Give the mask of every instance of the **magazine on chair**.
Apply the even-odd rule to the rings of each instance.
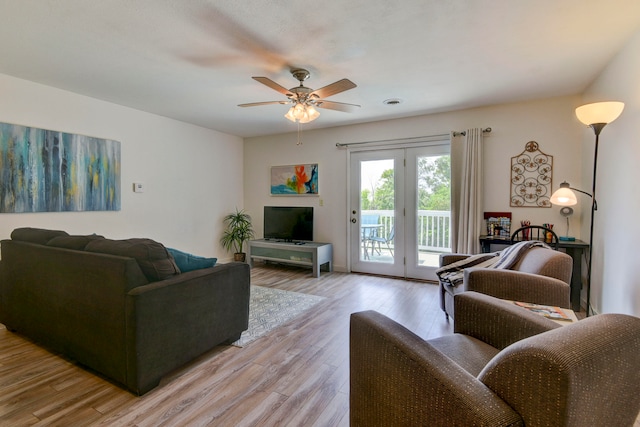
[[[570,322],[574,320],[570,317],[559,307],[543,305],[521,302],[515,302],[515,304],[528,310],[553,320],[564,320]]]

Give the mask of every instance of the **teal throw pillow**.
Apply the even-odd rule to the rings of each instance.
[[[173,257],[177,265],[181,272],[187,272],[200,269],[214,267],[217,261],[217,258],[208,258],[197,256],[175,249],[171,248],[166,248]]]

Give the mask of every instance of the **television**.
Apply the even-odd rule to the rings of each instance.
[[[313,207],[293,207],[271,206],[264,206],[264,238],[268,240],[277,240],[290,242],[299,241],[313,241]]]

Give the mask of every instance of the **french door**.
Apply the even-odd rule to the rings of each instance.
[[[440,253],[450,252],[450,200],[449,142],[420,147],[350,152],[350,248],[351,271],[430,280],[436,280],[435,270],[438,266]]]
[[[404,213],[404,150],[394,150],[351,152],[350,167],[350,221],[351,271],[404,277],[404,262],[405,254],[404,235],[405,220]]]

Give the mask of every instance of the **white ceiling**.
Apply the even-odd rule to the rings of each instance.
[[[353,114],[322,109],[320,118],[304,127],[318,128],[461,109],[470,107],[581,93],[640,26],[640,0],[287,0],[0,0],[0,73],[10,75],[244,137],[296,131],[296,125],[283,118],[288,106],[276,105],[242,108],[236,104],[286,99],[282,95],[250,78],[263,75],[290,89],[299,83],[289,73],[290,67],[307,68],[312,74],[304,85],[316,89],[346,77],[359,86],[329,98],[333,101],[359,104],[363,107]],[[403,103],[391,107],[382,103],[387,98],[401,98]]]

